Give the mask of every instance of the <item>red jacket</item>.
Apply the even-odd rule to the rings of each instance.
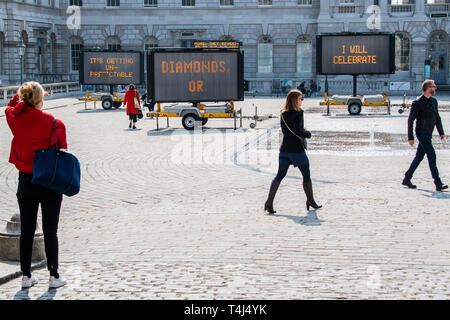
[[[139,112],[139,110],[135,107],[134,98],[136,97],[140,105],[140,103],[139,94],[137,90],[127,90],[125,94],[124,101],[124,107],[126,104],[126,114],[129,115],[130,113],[134,114],[138,114]]]
[[[48,149],[49,142],[54,119],[52,115],[36,109],[19,100],[18,94],[10,100],[10,101],[5,111],[7,122],[12,132],[13,136],[10,155],[9,162],[14,164],[19,171],[26,173],[33,173],[34,151],[41,149]],[[55,130],[58,148],[67,149],[66,132],[65,126],[60,120],[56,120],[55,125]],[[50,145],[50,149],[55,147],[55,138],[53,134]]]

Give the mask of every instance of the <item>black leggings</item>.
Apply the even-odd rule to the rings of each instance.
[[[280,162],[279,165],[278,172],[275,178],[277,181],[281,182],[282,180],[286,175],[288,171],[290,164],[285,164],[287,163]],[[298,167],[303,177],[303,182],[311,182],[310,171],[309,163],[304,164]]]
[[[42,217],[42,227],[44,235],[45,249],[48,269],[53,273],[57,271],[58,267],[58,241],[57,232],[62,199],[62,194],[53,191],[42,186],[31,183],[32,178],[32,174],[19,172],[19,181],[17,195],[20,211],[21,226],[20,247],[20,254],[21,270],[23,274],[29,276],[31,273],[31,264],[33,243],[36,227],[39,203],[41,205]]]

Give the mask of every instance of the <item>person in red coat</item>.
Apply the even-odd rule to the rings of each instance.
[[[58,273],[58,243],[57,230],[62,199],[62,194],[55,192],[40,185],[31,183],[33,174],[34,151],[42,149],[55,148],[55,138],[51,135],[54,119],[52,115],[42,111],[44,95],[48,95],[38,82],[27,82],[20,87],[17,93],[10,101],[5,110],[6,118],[13,136],[9,160],[19,170],[19,176],[17,196],[20,212],[21,225],[20,246],[20,254],[21,270],[23,274],[22,287],[28,288],[37,283],[37,279],[31,275],[31,268],[32,250],[37,219],[39,203],[41,205],[43,230],[48,269],[50,273],[49,286],[53,288],[64,286],[66,282]],[[55,131],[58,148],[67,149],[66,128],[62,121],[55,120]]]
[[[129,117],[129,128],[137,129],[136,128],[137,117],[139,113],[140,103],[139,94],[137,90],[135,88],[134,84],[130,84],[129,89],[126,91],[124,99],[124,106],[126,106],[126,113]],[[138,104],[135,103],[135,97],[137,100]]]

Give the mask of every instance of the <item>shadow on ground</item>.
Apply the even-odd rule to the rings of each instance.
[[[29,288],[23,288],[20,290],[14,295],[13,300],[31,300],[30,296],[29,295]],[[50,289],[50,288],[40,296],[37,300],[53,300],[56,295],[57,291],[57,289]]]
[[[275,217],[283,217],[291,220],[296,223],[307,226],[319,226],[323,224],[321,223],[326,221],[322,220],[317,217],[317,212],[314,210],[309,210],[307,214],[307,216],[297,216],[278,214],[271,214],[268,216]]]
[[[419,191],[425,192],[424,195],[425,197],[439,199],[450,199],[450,193],[446,192],[442,192],[430,190],[422,189],[416,189]]]
[[[168,127],[170,128],[164,128],[157,130],[155,129],[147,131],[147,136],[160,136],[175,135],[179,135],[194,134],[194,132],[195,131],[190,131],[183,128],[172,128]],[[227,128],[216,128],[218,127],[211,128],[207,127],[203,127],[201,131],[202,134],[206,134],[229,133],[230,131],[238,133],[245,133],[249,131],[249,130],[244,128],[240,128],[236,129],[236,132],[233,127]],[[195,133],[198,133],[197,130]]]

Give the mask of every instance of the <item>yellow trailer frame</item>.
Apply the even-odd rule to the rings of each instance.
[[[157,102],[157,111],[148,112],[146,115],[149,118],[155,118],[156,120],[157,130],[159,130],[159,118],[167,118],[167,129],[169,126],[169,118],[180,117],[184,117],[190,114],[194,114],[202,119],[207,119],[212,118],[219,119],[217,118],[228,119],[234,119],[234,129],[237,130],[237,119],[239,118],[240,123],[239,126],[241,129],[243,125],[243,119],[253,120],[250,124],[250,128],[256,128],[258,122],[259,122],[273,118],[278,118],[271,114],[262,115],[258,115],[258,108],[253,104],[255,111],[254,115],[248,116],[244,116],[242,113],[242,108],[238,110],[235,110],[234,101],[228,101],[230,108],[230,112],[209,112],[205,109],[206,105],[199,103],[193,107],[181,107],[181,111],[177,112],[166,112],[161,110],[161,104]],[[194,129],[191,127],[187,128],[183,122],[183,126],[187,129],[190,130]],[[202,125],[206,124],[205,121]]]
[[[91,98],[90,93],[88,88],[86,91],[86,97],[78,98],[79,101],[84,101],[85,103],[85,109],[87,109],[87,102],[94,102],[94,109],[96,109],[96,103],[97,101],[101,101],[103,104],[103,98],[92,97]],[[111,102],[113,101],[116,102],[122,102],[125,100],[122,98],[118,98],[116,93],[114,91],[112,95],[110,93],[104,96],[109,98],[112,96]]]
[[[215,118],[234,119],[234,126],[236,130],[236,123],[237,115],[234,106],[234,101],[230,100],[232,101],[228,101],[230,105],[230,112],[209,112],[205,111],[206,104],[197,103],[194,107],[187,107],[183,110],[178,113],[174,112],[170,112],[162,111],[161,103],[156,103],[157,111],[148,112],[146,115],[149,118],[155,118],[157,121],[157,130],[159,130],[159,118],[167,118],[167,129],[169,126],[169,118],[183,117],[187,114],[194,114],[199,117],[203,119]],[[241,127],[242,125],[242,119],[241,121]],[[189,111],[185,110],[191,110]]]
[[[324,94],[324,100],[319,103],[321,106],[326,105],[327,107],[327,115],[330,115],[329,107],[334,105],[337,106],[344,106],[346,105],[350,107],[351,105],[356,103],[360,106],[384,106],[388,107],[388,114],[391,114],[390,109],[390,102],[385,91],[382,95],[383,97],[382,101],[366,101],[362,97],[358,95],[354,96],[350,96],[346,101],[335,101],[329,98],[328,99],[327,91]]]

